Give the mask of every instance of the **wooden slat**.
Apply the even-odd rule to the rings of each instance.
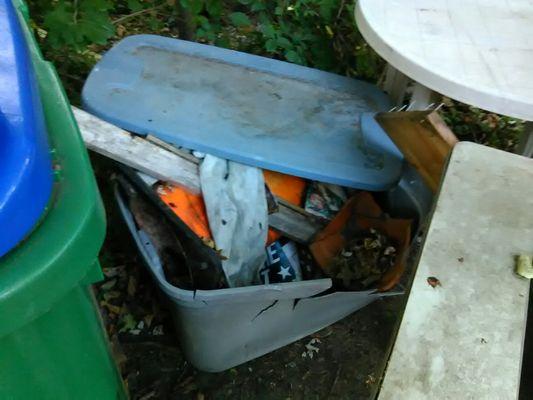
[[[458,140],[436,111],[410,111],[408,112],[400,112],[378,113],[375,118],[404,155],[407,161],[415,167],[432,191],[437,192],[449,154]]]
[[[199,166],[200,160],[188,152],[177,147],[158,138],[150,134],[145,137],[147,141],[152,143],[173,153]]]
[[[325,222],[301,208],[293,205],[277,197],[278,211],[269,215],[269,225],[273,228],[281,232],[289,238],[297,242],[307,244],[311,242],[318,232],[325,227]]]
[[[148,141],[140,137],[133,136],[128,132],[75,107],[71,107],[77,120],[84,142],[89,149],[122,163],[159,180],[182,186],[195,193],[200,193],[200,182],[197,163],[185,158],[180,150],[175,148],[171,151],[172,146],[160,141],[159,139]],[[317,217],[296,206],[290,204],[279,198],[275,198],[279,206],[277,212],[269,215],[269,225],[295,241],[307,244],[324,225]]]
[[[186,188],[192,192],[197,193],[201,192],[198,166],[180,156],[162,148],[139,137],[133,136],[128,132],[102,120],[76,107],[72,107],[74,115],[78,123],[84,142],[89,149],[115,160],[156,178]]]

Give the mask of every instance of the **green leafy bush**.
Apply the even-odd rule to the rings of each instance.
[[[355,26],[353,14],[354,3],[340,0],[298,0],[294,1],[278,0],[242,0],[222,3],[216,0],[181,0],[182,6],[189,11],[197,27],[196,35],[197,39],[223,46],[265,55],[299,64],[371,80],[378,78],[382,65],[380,58],[372,51],[364,41]]]
[[[524,129],[524,122],[512,118],[481,110],[477,108],[445,98],[444,101],[444,106],[441,113],[445,121],[452,129],[459,139],[481,143],[493,147],[512,152],[517,144]]]
[[[50,46],[56,49],[60,48],[64,46],[73,48],[75,50],[81,50],[89,44],[106,44],[109,39],[114,35],[114,27],[111,23],[109,17],[109,12],[112,8],[112,3],[108,0],[103,0],[79,1],[76,0],[72,1],[59,1],[44,14],[43,22],[43,26],[48,32],[49,37],[48,42]]]
[[[176,0],[158,1],[136,0],[35,0],[29,2],[35,24],[39,29],[42,45],[46,54],[54,61],[61,52],[82,54],[88,50],[101,51],[111,42],[123,35],[137,31],[135,27],[141,25],[144,31],[150,31],[268,56],[368,80],[376,80],[383,64],[378,56],[369,48],[356,29],[353,16],[353,3],[342,0],[298,0],[294,1],[278,0]],[[86,71],[82,69],[82,78]]]

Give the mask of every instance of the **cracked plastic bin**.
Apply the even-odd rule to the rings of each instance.
[[[123,191],[117,185],[115,195],[120,211],[145,262],[158,285],[168,300],[182,348],[188,360],[199,369],[210,372],[219,372],[253,359],[313,333],[347,316],[381,297],[403,294],[402,289],[394,289],[387,292],[379,292],[372,290],[353,292],[328,292],[332,284],[331,279],[323,279],[235,288],[191,291],[175,287],[166,281],[160,260],[148,235],[137,227]],[[419,221],[429,212],[432,195],[412,169],[406,167],[403,177],[396,187],[382,194],[388,205],[388,213],[415,218]]]
[[[123,386],[108,348],[108,344],[90,289],[90,284],[102,278],[97,258],[105,233],[104,213],[88,158],[58,78],[52,66],[43,60],[27,25],[28,17],[25,4],[20,1],[0,0],[0,171],[0,308],[0,399],[83,399],[108,399],[125,398]]]
[[[349,78],[288,63],[210,46],[151,35],[139,35],[125,38],[108,51],[91,72],[85,84],[82,95],[83,106],[92,113],[125,129],[141,134],[149,133],[175,145],[209,153],[226,159],[309,179],[383,193],[382,197],[390,203],[387,210],[401,216],[421,219],[427,211],[431,196],[414,171],[406,167],[401,153],[375,121],[373,114],[391,108],[387,96],[375,86]],[[183,351],[190,362],[201,370],[216,372],[230,368],[283,346],[325,327],[381,297],[399,294],[400,290],[388,291],[331,292],[331,279],[324,279],[214,290],[189,291],[174,287],[165,280],[160,261],[149,236],[137,227],[130,212],[127,191],[116,190],[116,196],[121,212],[142,255],[159,286],[169,300]]]

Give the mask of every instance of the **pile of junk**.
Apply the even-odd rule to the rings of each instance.
[[[87,146],[117,161],[117,171],[113,176],[116,202],[146,265],[170,304],[183,351],[190,362],[202,371],[222,371],[279,348],[323,328],[383,296],[403,294],[401,282],[411,241],[432,202],[432,193],[373,116],[391,108],[388,97],[374,85],[301,66],[206,45],[150,35],[138,35],[125,38],[106,53],[92,71],[85,84],[82,97],[84,110],[73,109]]]

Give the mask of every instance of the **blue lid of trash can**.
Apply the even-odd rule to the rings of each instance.
[[[363,114],[389,110],[390,106],[386,95],[374,85],[329,73],[280,61],[206,45],[152,35],[137,35],[124,39],[107,52],[92,71],[85,84],[82,99],[85,108],[90,112],[125,129],[141,134],[150,134],[173,144],[250,165],[320,181],[375,191],[388,189],[399,180],[403,160],[402,155],[377,123],[361,123]]]
[[[17,14],[10,0],[0,0],[0,258],[27,236],[44,212],[52,191],[53,177],[42,108],[29,54]]]

